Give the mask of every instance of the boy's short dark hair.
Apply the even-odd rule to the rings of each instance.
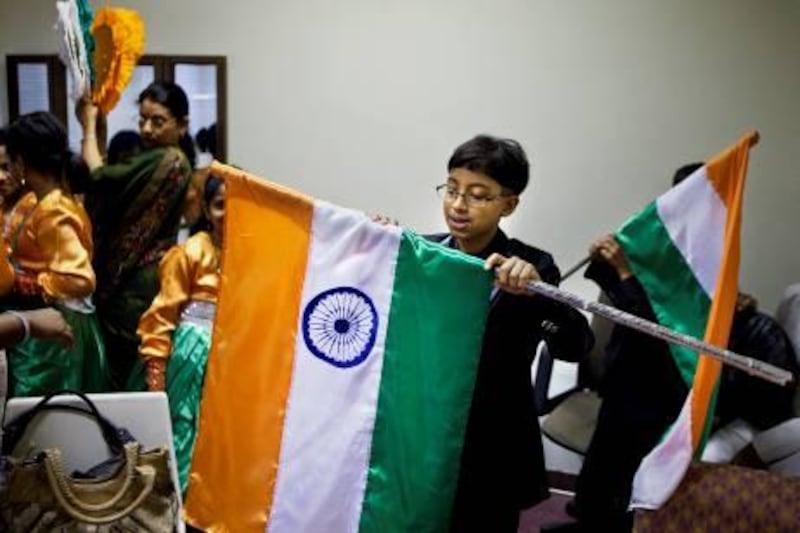
[[[696,162],[688,164],[682,166],[676,170],[672,181],[672,185],[675,186],[679,184],[704,165],[702,162]]]
[[[516,194],[522,193],[528,184],[529,178],[529,162],[523,149],[517,141],[511,139],[499,138],[483,134],[471,139],[457,147],[448,162],[448,171],[460,168],[481,173],[497,181],[500,185]]]
[[[116,164],[126,160],[131,157],[141,152],[141,137],[136,131],[130,130],[123,130],[116,133],[109,142],[107,150],[107,164]]]

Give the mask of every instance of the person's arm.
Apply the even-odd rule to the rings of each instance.
[[[593,346],[595,341],[594,335],[585,316],[582,312],[568,305],[553,300],[542,298],[542,321],[539,325],[542,329],[542,338],[546,343],[551,354],[555,357],[563,360],[577,362],[583,359]],[[530,258],[535,261],[535,266],[544,282],[556,286],[561,283],[561,273],[552,256],[546,252]]]
[[[543,337],[554,357],[572,361],[580,360],[594,345],[594,336],[586,319],[581,312],[567,305],[544,298],[542,305],[545,309],[543,324],[536,324],[542,328]],[[493,253],[486,261],[484,266],[487,270],[495,267],[496,279],[496,286],[500,289],[513,294],[527,294],[526,287],[528,282],[540,280],[556,286],[560,281],[560,272],[549,254],[542,254],[536,265],[516,256],[509,258]]]
[[[74,340],[73,333],[70,326],[64,319],[60,312],[51,308],[47,308],[29,311],[8,311],[0,314],[0,348],[4,349],[26,340],[31,337],[54,340],[66,346],[71,346]]]
[[[499,289],[514,294],[527,294],[526,285],[532,281],[536,281],[541,279],[539,273],[534,265],[516,256],[506,257],[498,253],[494,253],[485,260],[484,267],[487,270],[494,270],[495,274],[495,286]]]
[[[77,117],[82,129],[81,154],[89,167],[89,169],[93,171],[104,164],[103,157],[99,145],[97,124],[99,115],[99,111],[96,105],[91,102],[87,96],[78,102],[76,110]]]
[[[653,321],[657,320],[644,290],[632,271],[622,250],[613,235],[605,235],[590,245],[589,253],[593,259],[584,275],[588,279],[594,281],[607,296],[615,307],[632,314]]]
[[[592,348],[595,342],[595,337],[585,316],[579,311],[564,304],[552,302],[547,313],[547,317],[542,324],[542,338],[546,343],[550,352],[554,357],[565,361],[580,362]]]
[[[555,358],[567,361],[578,362],[591,350],[595,342],[595,338],[587,319],[582,312],[568,305],[554,300],[546,299],[543,304],[542,338],[546,343],[550,352]],[[550,256],[542,257],[542,262],[539,266],[539,271],[543,273],[543,279],[548,283],[558,286],[561,280],[560,271]]]
[[[169,147],[167,148],[153,148],[115,164],[103,164],[92,171],[87,181],[83,184],[85,193],[92,195],[98,194],[105,195],[109,194],[113,196],[131,184],[143,181],[148,181],[158,167],[163,162],[165,157],[181,157],[174,154],[181,152],[176,148]],[[187,183],[191,174],[187,172]]]
[[[149,391],[165,391],[166,365],[172,349],[172,336],[177,326],[182,306],[189,300],[192,276],[190,261],[184,249],[179,246],[173,246],[162,259],[159,271],[160,290],[149,308],[141,317],[137,333],[141,339],[139,353],[145,364],[146,382]]]

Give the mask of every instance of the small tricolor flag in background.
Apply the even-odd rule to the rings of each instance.
[[[474,258],[429,242],[401,228],[378,225],[362,214],[318,201],[215,162],[211,173],[225,177],[227,200],[221,289],[186,506],[188,523],[214,531],[334,532],[447,530],[493,277]]]
[[[634,273],[642,285],[661,325],[694,336],[720,347],[727,347],[737,295],[740,249],[741,206],[750,148],[758,139],[754,132],[715,157],[680,184],[669,190],[641,212],[628,220],[616,234]],[[683,377],[691,388],[679,417],[660,444],[642,461],[633,483],[632,508],[658,509],[675,491],[695,454],[701,453],[712,417],[721,362],[681,346],[670,345],[673,356]]]

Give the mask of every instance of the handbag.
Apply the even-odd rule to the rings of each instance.
[[[101,414],[88,397],[76,391],[59,391],[44,398],[34,407],[18,416],[6,425],[0,465],[0,531],[19,532],[84,531],[101,532],[171,532],[175,528],[179,510],[178,500],[170,473],[168,447],[161,447],[146,451],[124,428],[118,428]],[[65,472],[60,449],[47,449],[30,458],[15,458],[13,451],[30,423],[41,413],[53,410],[76,412],[91,418],[99,425],[102,435],[112,454],[111,458],[82,473],[78,472],[69,475]],[[86,407],[50,403],[54,396],[70,394],[80,397]]]

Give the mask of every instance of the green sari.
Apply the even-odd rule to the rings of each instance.
[[[108,388],[108,372],[103,342],[97,318],[93,312],[78,311],[60,304],[55,304],[67,323],[71,326],[74,336],[74,342],[71,348],[66,348],[56,341],[32,338],[7,350],[9,373],[9,397],[40,396],[62,389],[78,390],[84,392],[106,392]]]
[[[149,306],[159,289],[158,264],[164,253],[176,243],[187,190],[191,180],[191,168],[185,156],[177,147],[150,149],[120,164],[101,167],[95,171],[87,191],[87,206],[95,228],[95,247],[94,266],[97,277],[97,290],[95,296],[97,311],[105,341],[114,388],[124,389],[138,357],[139,338],[136,333],[140,317]]]
[[[60,311],[73,333],[73,344],[68,348],[55,340],[32,337],[7,349],[8,375],[8,397],[42,396],[63,389],[75,390],[90,393],[100,393],[109,391],[110,372],[107,361],[104,340],[91,298],[73,298],[47,303],[40,294],[23,294],[13,293],[4,297],[0,310],[28,310],[53,307]],[[11,240],[12,253],[10,260],[17,272],[23,273],[24,269],[15,260],[21,234],[34,210],[30,210],[24,216]]]

